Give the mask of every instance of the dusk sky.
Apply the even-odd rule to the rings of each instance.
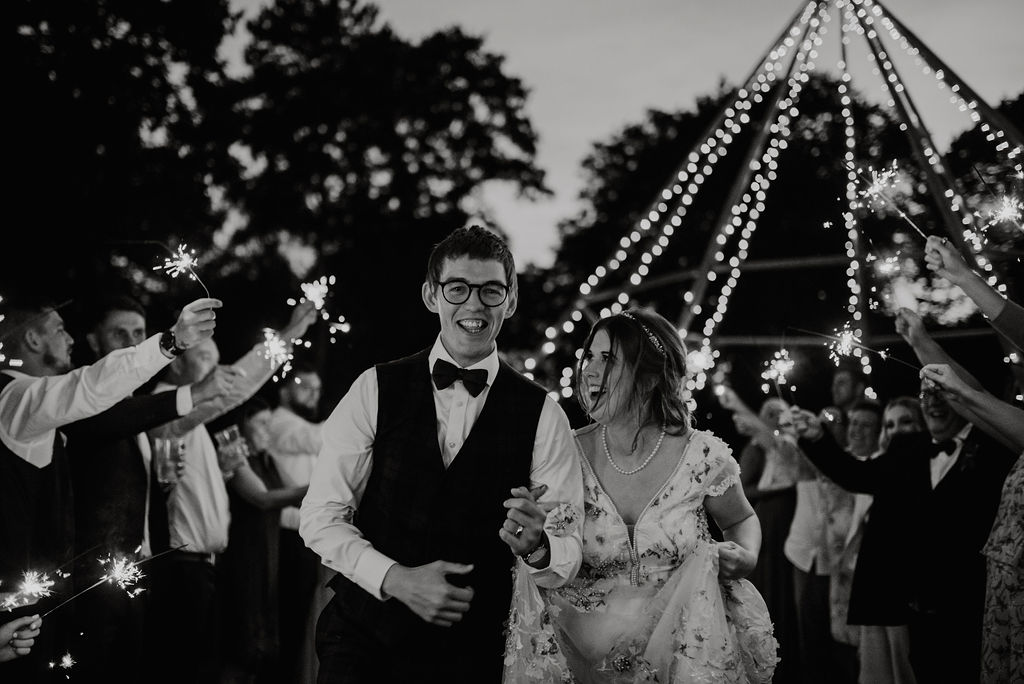
[[[506,56],[506,72],[522,79],[530,91],[526,109],[540,137],[538,161],[555,196],[536,202],[518,199],[507,184],[491,184],[482,198],[509,232],[517,262],[549,266],[557,240],[556,223],[578,211],[577,195],[581,186],[580,163],[595,141],[606,139],[627,124],[639,121],[648,107],[669,110],[692,108],[697,96],[714,92],[721,78],[735,84],[748,73],[801,3],[791,0],[635,0],[380,0],[381,17],[402,36],[414,41],[452,24],[486,38],[485,48]],[[931,48],[946,64],[992,105],[1024,90],[1024,0],[887,0],[884,6]],[[967,127],[969,119],[948,102],[949,91],[941,91],[885,36],[886,45],[895,49],[897,67],[941,150],[946,148],[953,134]],[[881,99],[880,81],[870,71],[862,38],[849,54],[855,87],[870,98]],[[817,63],[820,69],[833,69],[838,58],[838,23],[832,20]],[[266,0],[236,0],[238,6],[252,7]]]

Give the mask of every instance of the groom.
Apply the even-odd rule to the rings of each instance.
[[[300,534],[326,565],[339,573],[330,583],[336,594],[319,619],[316,636],[320,683],[414,681],[439,677],[448,682],[497,682],[501,679],[504,644],[503,629],[509,613],[515,559],[521,557],[538,586],[557,587],[573,577],[581,564],[582,548],[579,529],[563,536],[545,532],[546,513],[560,502],[572,506],[574,520],[582,520],[582,480],[568,420],[553,399],[498,358],[495,341],[504,320],[513,314],[518,299],[514,258],[502,240],[480,227],[455,230],[430,255],[422,296],[427,308],[438,315],[441,331],[433,346],[414,355],[364,371],[324,424],[322,447],[301,512]]]

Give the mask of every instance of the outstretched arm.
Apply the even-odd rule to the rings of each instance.
[[[792,422],[800,438],[800,444],[803,452],[818,469],[842,488],[852,492],[873,493],[880,479],[880,471],[881,459],[860,461],[842,449],[827,430],[823,427],[821,418],[806,410],[797,408],[792,410]]]
[[[986,391],[974,389],[961,379],[952,368],[944,364],[929,364],[922,369],[921,376],[941,388],[955,410],[971,422],[1012,450],[1017,453],[1024,451],[1024,411],[1000,400]]]

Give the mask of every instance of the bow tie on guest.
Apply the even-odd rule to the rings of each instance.
[[[956,451],[957,447],[961,444],[961,440],[953,438],[934,444],[936,450],[931,457],[933,458],[937,457],[940,453],[944,453],[950,456]]]
[[[438,390],[442,390],[452,385],[457,379],[461,380],[467,391],[474,397],[478,396],[487,385],[487,369],[466,369],[460,368],[442,359],[436,359],[431,374],[434,383]]]

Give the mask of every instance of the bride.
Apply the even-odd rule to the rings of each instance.
[[[504,678],[506,682],[769,682],[777,662],[775,641],[765,603],[745,577],[756,567],[761,527],[739,484],[739,468],[726,444],[708,432],[694,430],[684,399],[685,351],[676,331],[664,318],[649,312],[630,311],[600,320],[589,333],[578,368],[577,398],[595,422],[575,433],[583,467],[585,505],[583,565],[574,581],[556,590],[539,590],[525,572],[517,572],[506,650]],[[556,509],[547,526],[567,531],[576,523]],[[708,531],[708,512],[723,531],[724,542],[716,543]]]

